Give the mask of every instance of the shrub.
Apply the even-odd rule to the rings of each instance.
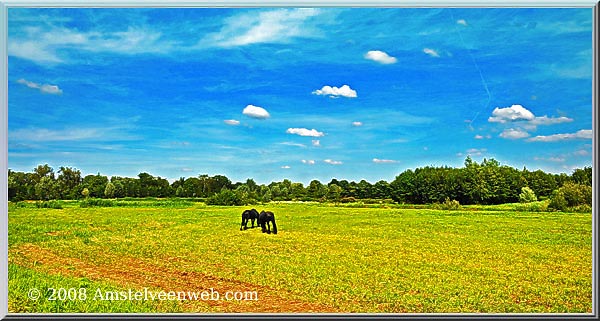
[[[450,198],[446,197],[445,201],[442,203],[437,203],[433,204],[433,208],[435,209],[446,210],[457,210],[461,209],[461,206],[458,200],[450,200]]]
[[[91,207],[111,207],[116,206],[114,202],[110,200],[98,199],[86,199],[80,202],[80,207],[84,208]]]
[[[529,203],[537,201],[537,198],[534,191],[530,188],[526,186],[527,187],[522,187],[521,192],[519,195],[519,199],[521,203]]]
[[[580,207],[585,205],[591,208],[592,204],[592,186],[583,185],[567,182],[560,188],[554,191],[549,204],[549,208],[561,211],[577,211],[581,210]]]
[[[345,197],[340,200],[341,203],[351,203],[356,202],[356,199],[353,197]]]
[[[61,203],[57,201],[53,200],[49,201],[40,201],[36,202],[36,207],[39,208],[44,208],[61,209],[63,208]]]
[[[207,205],[213,205],[232,206],[236,206],[245,205],[243,199],[236,193],[232,191],[227,189],[222,189],[219,193],[215,194],[207,199],[206,202]]]

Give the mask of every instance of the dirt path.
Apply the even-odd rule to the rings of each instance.
[[[146,288],[153,291],[193,291],[197,292],[206,291],[210,292],[211,288],[223,297],[227,291],[233,292],[256,291],[258,295],[258,301],[212,300],[192,300],[180,301],[187,312],[197,312],[209,311],[218,312],[299,313],[311,313],[340,312],[332,307],[326,305],[304,301],[296,295],[284,290],[261,286],[237,280],[219,278],[194,271],[184,271],[177,269],[164,267],[135,258],[129,257],[123,257],[115,258],[114,262],[109,265],[98,265],[75,258],[65,257],[33,244],[27,244],[9,250],[9,262],[51,274],[75,277],[85,277],[91,280],[100,281],[108,281],[125,289],[131,288],[137,290],[142,290]]]

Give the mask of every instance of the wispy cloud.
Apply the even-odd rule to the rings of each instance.
[[[300,161],[304,164],[313,165],[315,164],[315,161],[313,160],[302,160]]]
[[[357,96],[357,92],[349,87],[348,85],[343,85],[340,87],[333,87],[326,85],[319,89],[318,89],[312,92],[313,94],[318,95],[324,95],[332,97],[338,97],[340,96],[350,98],[356,98]]]
[[[393,64],[397,62],[397,58],[390,56],[385,52],[377,50],[373,50],[375,51],[369,51],[365,54],[364,58],[370,60],[383,64]]]
[[[62,94],[63,92],[57,85],[41,84],[40,84],[23,79],[19,79],[17,82],[26,86],[30,88],[37,89],[44,93],[58,95]]]
[[[285,165],[280,167],[283,169],[290,169],[291,167],[287,165]]]
[[[352,122],[352,126],[357,127],[359,127],[363,125],[363,123],[359,121],[354,121],[356,122]]]
[[[439,53],[435,50],[430,48],[424,48],[423,51],[426,54],[432,57],[440,57]]]
[[[240,121],[231,119],[232,120],[224,120],[224,123],[228,125],[235,126],[239,125],[240,123]]]
[[[313,31],[305,25],[305,21],[310,18],[319,14],[321,10],[313,8],[298,8],[296,9],[278,9],[274,10],[257,12],[254,10],[227,18],[224,25],[219,32],[208,35],[202,42],[209,43],[222,47],[229,47],[242,46],[260,43],[282,43],[297,37],[312,37]]]
[[[39,27],[30,28],[25,35],[10,37],[8,48],[8,55],[33,61],[40,64],[70,63],[70,57],[65,53],[65,49],[81,50],[91,52],[106,52],[130,55],[147,53],[164,54],[180,48],[176,42],[164,39],[161,33],[153,30],[149,27],[130,27],[126,30],[108,32],[96,30],[87,32],[82,32],[72,29],[50,25],[43,28]]]
[[[468,25],[466,20],[462,19],[460,19],[456,21],[456,23],[461,25],[466,26]]]
[[[319,137],[325,136],[323,132],[320,132],[315,129],[297,128],[288,128],[285,133],[291,134],[295,134],[300,136]]]
[[[489,139],[491,138],[491,134],[490,136],[489,134],[484,136],[482,135],[480,135],[478,134],[473,137],[476,139]]]
[[[383,159],[374,158],[372,161],[375,163],[381,164],[382,163],[397,163],[399,162],[395,160]]]
[[[532,142],[552,142],[568,140],[581,139],[592,139],[593,133],[592,135],[592,130],[580,130],[575,133],[556,134],[552,135],[544,136],[537,136],[527,139],[527,141]]]
[[[270,117],[270,114],[264,108],[252,105],[247,105],[243,110],[243,114],[249,117],[259,119],[266,119]]]
[[[320,147],[321,146],[320,144],[320,140],[312,140],[312,145],[316,147]]]
[[[283,142],[281,143],[280,144],[280,145],[291,146],[304,148],[308,147],[305,145],[300,143],[288,142]]]

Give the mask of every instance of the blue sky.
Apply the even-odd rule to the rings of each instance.
[[[226,175],[235,182],[251,178],[261,184],[288,178],[305,184],[316,178],[325,183],[333,179],[389,181],[405,169],[433,165],[462,166],[467,154],[477,161],[492,157],[509,166],[567,173],[592,163],[592,9],[491,9],[343,8],[145,9],[40,9],[8,8],[9,169],[28,172],[39,164],[76,167],[86,174],[98,173],[133,177],[142,171],[170,179],[208,174]]]

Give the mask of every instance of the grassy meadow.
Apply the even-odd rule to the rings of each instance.
[[[264,234],[258,229],[239,230],[242,211],[250,207],[220,207],[191,202],[171,203],[166,206],[152,206],[137,202],[130,206],[81,208],[77,202],[65,202],[62,209],[9,205],[9,312],[126,312],[349,312],[372,313],[592,313],[592,217],[591,213],[523,212],[510,207],[488,209],[481,207],[450,211],[421,208],[402,208],[391,205],[356,206],[310,203],[271,203],[254,207],[275,212],[279,234]],[[214,301],[198,300],[170,301],[90,300],[95,290],[114,291],[140,290],[146,288],[156,291],[257,291],[258,301]],[[49,288],[86,288],[87,300],[47,301]],[[28,293],[33,287],[42,291],[39,300],[29,300]]]

